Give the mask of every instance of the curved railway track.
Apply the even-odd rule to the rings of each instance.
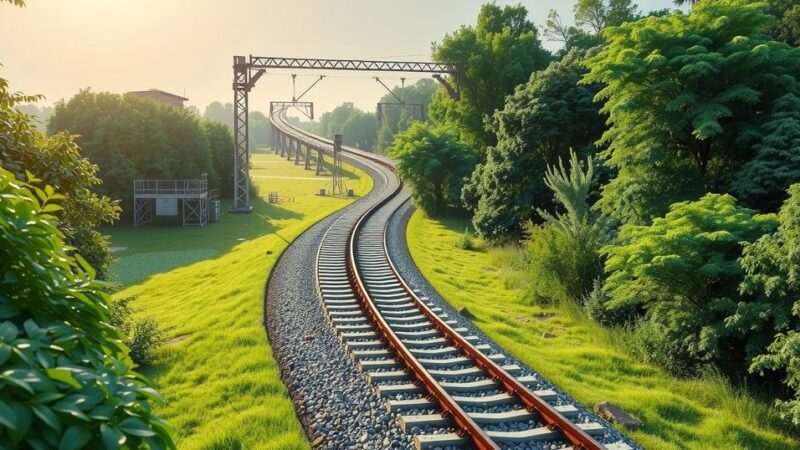
[[[318,249],[316,264],[317,289],[330,324],[379,397],[383,398],[388,411],[397,415],[403,430],[412,434],[417,449],[471,447],[481,449],[519,448],[554,449],[560,448],[621,450],[632,449],[624,441],[610,442],[616,436],[594,418],[570,404],[563,404],[555,391],[538,388],[538,377],[525,373],[518,365],[506,363],[506,356],[457,323],[406,284],[389,256],[386,241],[387,225],[392,214],[409,198],[390,161],[356,149],[342,147],[344,159],[376,169],[384,181],[373,203],[360,212],[341,215],[327,230]],[[332,142],[291,126],[285,119],[285,111],[278,111],[269,120],[278,130],[312,148],[331,153]]]

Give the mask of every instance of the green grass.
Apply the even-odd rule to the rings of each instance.
[[[126,286],[113,297],[139,296],[134,305],[140,314],[154,316],[163,326],[170,327],[170,343],[159,352],[158,364],[144,371],[167,400],[157,411],[175,427],[178,447],[184,449],[303,449],[309,446],[281,380],[261,321],[266,280],[280,253],[309,226],[353,200],[346,198],[321,197],[314,194],[331,184],[329,178],[319,177],[271,154],[254,154],[251,174],[260,194],[252,202],[254,209],[251,214],[222,213],[221,221],[197,230],[164,224],[134,228],[118,227],[105,230],[112,236],[112,246],[127,248],[116,253],[120,259],[113,269],[117,279]],[[347,186],[361,196],[371,189],[371,179],[361,172],[348,168]],[[281,197],[291,200],[269,205],[264,199],[270,191],[277,191]]]
[[[407,232],[412,257],[428,280],[455,308],[466,307],[477,317],[472,322],[513,354],[588,407],[603,400],[615,403],[644,421],[643,429],[628,434],[647,449],[775,449],[800,448],[800,443],[776,422],[768,405],[733,387],[722,377],[711,374],[692,380],[675,378],[657,367],[637,361],[628,351],[625,331],[605,329],[581,315],[577,308],[567,305],[544,308],[527,302],[525,276],[520,267],[518,251],[513,247],[490,249],[480,246],[475,250],[463,250],[456,245],[469,223],[457,220],[432,221],[418,211],[411,218]],[[543,338],[545,331],[554,332],[555,338]]]

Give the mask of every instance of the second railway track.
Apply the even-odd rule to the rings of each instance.
[[[352,211],[339,217],[326,232],[319,247],[315,266],[319,294],[329,323],[389,412],[397,417],[403,430],[413,435],[416,448],[543,449],[567,448],[624,450],[632,448],[591,414],[569,402],[542,382],[537,375],[514,363],[477,334],[472,333],[427,299],[416,294],[402,278],[387,251],[386,232],[389,219],[408,196],[389,162],[354,149],[344,148],[349,157],[373,168],[384,178],[373,204],[358,212]],[[310,146],[328,152],[331,142],[288,125],[283,114],[279,112],[271,120],[275,127]]]

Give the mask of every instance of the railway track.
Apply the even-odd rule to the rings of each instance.
[[[507,357],[454,320],[424,297],[420,297],[404,281],[389,256],[386,241],[387,225],[395,210],[409,198],[390,162],[359,150],[342,147],[348,160],[373,167],[384,179],[374,203],[361,212],[341,215],[327,230],[318,249],[316,264],[317,287],[328,321],[389,412],[397,416],[403,430],[413,435],[417,449],[477,448],[482,449],[554,449],[563,448],[625,450],[632,448],[623,441],[612,441],[616,435],[591,415],[567,402],[553,390],[543,389],[538,377],[507,361]],[[329,153],[333,143],[287,124],[281,111],[269,120],[282,132]]]

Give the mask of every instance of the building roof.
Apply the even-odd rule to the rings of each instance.
[[[146,91],[131,91],[127,93],[132,94],[143,94],[156,93],[185,101],[187,101],[190,99],[158,89],[150,89]]]

